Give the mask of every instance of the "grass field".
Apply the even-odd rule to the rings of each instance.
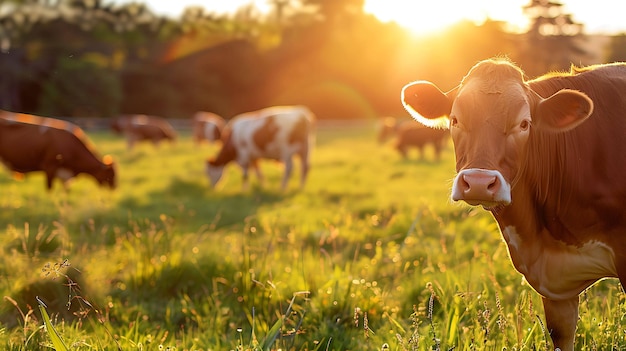
[[[118,169],[119,185],[115,192],[98,188],[91,178],[77,178],[67,194],[58,183],[50,194],[44,190],[44,175],[33,174],[18,182],[7,171],[0,172],[0,231],[3,253],[0,259],[0,290],[4,298],[0,310],[0,346],[8,350],[38,350],[53,346],[44,328],[37,297],[43,302],[59,335],[71,350],[340,350],[532,350],[545,350],[547,339],[540,299],[512,267],[494,221],[487,212],[450,202],[448,193],[455,166],[451,146],[436,163],[429,148],[425,160],[400,158],[390,145],[377,145],[373,123],[335,128],[319,128],[312,158],[312,169],[305,189],[297,187],[298,167],[286,193],[278,190],[282,168],[273,162],[262,163],[266,184],[242,191],[240,170],[231,164],[218,188],[211,190],[203,171],[204,160],[217,151],[217,146],[195,146],[186,134],[175,145],[163,145],[157,149],[147,144],[128,152],[123,141],[107,133],[93,133],[90,138],[102,153],[114,155]],[[582,295],[576,350],[613,350],[626,348],[624,317],[626,310],[625,299],[616,280],[604,280]]]

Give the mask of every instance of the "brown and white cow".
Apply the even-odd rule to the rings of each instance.
[[[124,135],[126,138],[128,150],[132,149],[135,143],[139,141],[151,141],[154,145],[158,145],[163,140],[174,141],[177,135],[171,124],[163,118],[155,116],[141,115],[128,115],[115,118],[111,123],[111,127],[116,133]]]
[[[195,113],[192,119],[192,133],[194,142],[199,145],[205,140],[211,143],[221,140],[221,134],[226,122],[221,116],[210,112],[199,111]]]
[[[54,178],[59,178],[66,189],[68,181],[81,173],[87,174],[93,177],[99,184],[114,188],[116,184],[115,169],[110,156],[106,156],[101,160],[96,156],[96,152],[87,139],[82,129],[71,123],[57,119],[0,111],[0,161],[9,169],[19,174],[41,171],[45,172],[47,180],[47,190],[52,189]]]
[[[280,189],[285,189],[293,167],[293,155],[299,155],[301,164],[301,186],[304,186],[309,168],[309,152],[313,138],[312,129],[314,121],[314,116],[308,108],[303,106],[276,106],[241,114],[230,120],[225,127],[223,137],[223,145],[216,157],[207,161],[207,173],[213,187],[217,184],[221,177],[225,166],[232,161],[236,161],[241,167],[243,171],[243,185],[246,189],[248,185],[248,170],[251,166],[256,173],[260,183],[264,180],[257,163],[259,159],[271,159],[280,161],[285,164],[285,170]]]
[[[565,351],[573,351],[578,312],[579,294],[599,279],[618,276],[622,286],[626,285],[626,162],[626,64],[614,64],[577,68],[566,74],[553,74],[530,81],[525,81],[521,70],[505,58],[481,61],[471,69],[457,88],[445,94],[430,82],[420,81],[409,84],[402,89],[402,101],[411,115],[423,124],[436,125],[442,121],[448,125],[455,146],[457,174],[452,186],[452,201],[462,200],[471,205],[480,205],[492,213],[507,244],[511,260],[516,268],[542,297],[548,329],[555,347]]]
[[[412,120],[402,121],[398,121],[392,117],[386,117],[383,121],[379,133],[379,142],[383,142],[395,135],[395,147],[405,160],[408,156],[409,149],[413,148],[417,148],[420,154],[420,158],[424,160],[424,150],[428,145],[432,145],[436,159],[439,160],[443,149],[448,138],[449,134],[448,129],[437,129],[429,128]]]

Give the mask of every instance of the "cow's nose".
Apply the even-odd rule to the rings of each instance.
[[[495,175],[482,173],[466,173],[461,176],[460,185],[464,194],[471,196],[473,194],[479,194],[483,196],[492,196],[497,192],[500,187],[500,183],[497,177]]]
[[[472,205],[478,205],[478,204],[491,206],[495,203],[502,203],[506,204],[510,203],[510,191],[508,186],[499,172],[495,171],[479,169],[468,169],[460,172],[457,176],[453,187],[452,198],[455,201],[462,200]]]

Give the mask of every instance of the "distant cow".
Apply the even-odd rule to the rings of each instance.
[[[475,65],[456,88],[446,93],[430,82],[418,81],[405,86],[402,92],[402,101],[413,117],[427,125],[448,125],[455,148],[457,173],[452,186],[452,200],[483,206],[495,217],[515,268],[524,275],[529,284],[542,296],[547,326],[555,348],[565,351],[573,351],[578,317],[579,294],[601,278],[616,277],[626,286],[626,64],[612,64],[573,69],[568,73],[555,73],[526,82],[522,71],[507,59],[484,60]]]
[[[432,145],[433,147],[436,159],[439,160],[442,151],[449,135],[448,129],[434,129],[426,127],[414,121],[398,121],[392,117],[386,117],[383,121],[379,133],[379,142],[383,142],[395,135],[395,147],[404,159],[408,157],[408,152],[410,148],[417,148],[420,154],[420,158],[424,159],[424,150],[427,145]]]
[[[195,113],[192,119],[192,129],[193,139],[196,144],[200,144],[205,140],[211,143],[215,142],[221,139],[222,129],[223,131],[226,121],[220,116],[214,113],[202,111]]]
[[[383,143],[392,138],[396,136],[397,132],[399,126],[410,121],[409,119],[404,120],[400,120],[400,121],[393,117],[384,117],[380,122],[378,137],[378,142]]]
[[[111,122],[111,127],[116,133],[124,135],[126,137],[128,149],[132,149],[135,143],[139,141],[150,141],[157,146],[161,140],[175,141],[176,137],[176,132],[170,123],[163,118],[154,116],[142,115],[129,115],[116,118]]]
[[[280,188],[285,189],[293,167],[293,155],[299,155],[301,162],[301,186],[304,185],[309,168],[309,151],[312,140],[312,126],[314,119],[312,112],[304,106],[279,106],[246,113],[237,116],[230,120],[224,129],[223,145],[217,156],[207,162],[207,173],[210,179],[212,186],[216,185],[222,176],[225,165],[232,161],[236,161],[242,167],[244,189],[248,186],[248,168],[253,166],[261,183],[263,178],[257,164],[258,159],[273,159],[285,163],[285,171]]]
[[[69,180],[81,173],[87,174],[93,177],[99,184],[114,188],[116,184],[115,169],[110,156],[106,156],[101,160],[96,156],[96,152],[88,141],[83,131],[77,126],[68,122],[55,119],[1,111],[0,116],[0,160],[8,169],[21,174],[40,171],[45,172],[47,179],[47,189],[52,189],[54,178],[59,178],[66,189]]]

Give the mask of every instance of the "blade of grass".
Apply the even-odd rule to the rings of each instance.
[[[289,305],[287,309],[282,318],[275,322],[275,323],[268,332],[266,337],[263,342],[261,346],[262,350],[267,351],[271,350],[271,347],[277,338],[280,334],[281,329],[284,323],[285,318],[290,314],[295,300],[298,295],[309,294],[309,292],[307,291],[300,292],[294,293]]]
[[[41,312],[43,318],[47,333],[50,338],[54,348],[57,351],[69,351],[69,348],[68,348],[59,334],[52,324],[46,310],[46,306],[44,302],[37,297],[36,298],[39,304],[39,308]]]

